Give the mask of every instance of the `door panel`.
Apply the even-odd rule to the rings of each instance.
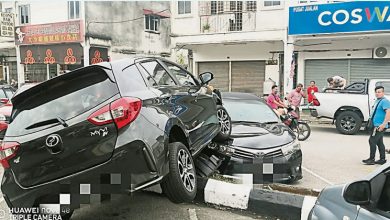
[[[239,92],[252,93],[262,97],[263,94],[263,85],[265,78],[265,61],[232,61],[232,92]]]

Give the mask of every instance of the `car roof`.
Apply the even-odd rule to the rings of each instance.
[[[264,100],[260,98],[254,94],[250,93],[236,92],[222,92],[221,95],[222,95],[222,99],[234,99],[238,100],[240,99],[251,100],[255,100],[262,101]]]

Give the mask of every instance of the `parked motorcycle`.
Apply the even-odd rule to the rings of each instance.
[[[295,109],[293,106],[289,106],[285,109],[285,113],[282,115],[280,117],[284,124],[285,124],[296,134],[299,141],[304,141],[309,137],[311,133],[311,129],[307,122],[300,120],[298,115],[295,111]]]

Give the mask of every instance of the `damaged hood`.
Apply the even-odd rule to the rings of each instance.
[[[247,122],[233,122],[232,125],[232,131],[230,136],[233,140],[232,145],[235,146],[254,149],[266,149],[281,146],[290,143],[295,140],[295,136],[293,132],[285,125],[281,123],[275,123],[267,124]]]

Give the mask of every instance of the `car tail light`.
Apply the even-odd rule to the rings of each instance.
[[[88,117],[88,121],[96,125],[102,125],[110,123],[114,121],[118,129],[120,129],[125,126],[129,124],[136,119],[139,113],[142,106],[142,102],[140,99],[128,97],[120,98],[120,99],[116,100],[110,104],[105,106],[92,114]]]
[[[19,149],[20,145],[18,142],[3,142],[0,146],[0,161],[2,165],[5,169],[8,169],[10,166],[8,161],[16,155],[16,151]]]

